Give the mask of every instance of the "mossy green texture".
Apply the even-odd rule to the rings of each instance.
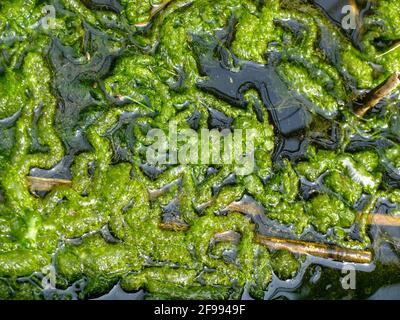
[[[79,0],[47,1],[57,9],[48,29],[43,27],[46,16],[42,1],[7,0],[0,3],[0,299],[91,298],[104,294],[119,282],[123,289],[131,292],[144,289],[148,299],[239,299],[246,289],[255,298],[262,299],[274,272],[281,280],[295,277],[302,260],[287,251],[271,252],[253,241],[255,226],[249,217],[237,212],[223,213],[226,206],[248,195],[265,208],[266,217],[289,228],[298,237],[310,224],[320,234],[331,231],[328,241],[344,246],[365,249],[370,243],[365,224],[360,227],[361,241],[350,240],[347,231],[356,221],[358,215],[354,207],[362,194],[372,195],[372,200],[385,199],[400,206],[399,189],[386,187],[382,165],[400,170],[399,143],[378,152],[374,150],[346,151],[349,137],[360,132],[375,137],[386,127],[392,136],[399,135],[399,109],[394,99],[388,101],[386,114],[375,112],[366,119],[355,118],[349,107],[357,89],[370,90],[379,84],[392,72],[400,68],[400,49],[383,55],[372,44],[378,34],[387,41],[400,39],[398,23],[399,0],[379,1],[373,13],[366,18],[367,31],[363,38],[364,51],[358,50],[322,12],[310,4],[275,0],[195,0],[190,6],[184,1],[173,1],[155,18],[148,29],[141,27],[150,17],[151,1],[120,0],[123,9],[120,15],[108,10],[90,10]],[[344,137],[339,150],[326,150],[310,144],[304,158],[297,162],[284,158],[276,166],[273,154],[280,139],[265,108],[264,121],[259,121],[253,107],[261,102],[258,92],[250,90],[244,94],[249,103],[246,108],[238,108],[198,88],[196,84],[204,78],[199,72],[192,35],[213,36],[225,28],[233,14],[237,20],[231,52],[240,59],[266,64],[271,52],[279,52],[276,70],[287,86],[313,102],[312,115],[337,122]],[[224,184],[225,179],[236,170],[235,165],[217,165],[212,174],[207,173],[208,164],[166,166],[156,178],[147,177],[141,167],[145,162],[145,150],[150,143],[147,133],[152,127],[168,132],[171,121],[176,121],[179,130],[190,128],[186,120],[196,111],[200,114],[199,128],[207,128],[208,108],[216,109],[233,119],[232,129],[254,129],[255,169],[251,175],[236,177],[235,183]],[[78,131],[83,132],[91,148],[74,154],[71,166],[72,186],[56,188],[42,197],[30,192],[26,178],[33,168],[51,169],[69,154],[69,143]],[[189,227],[185,232],[161,229],[166,206],[178,202],[179,219]],[[301,179],[322,183],[323,188],[308,199],[301,196]],[[60,95],[66,100],[82,102],[66,118],[60,117]],[[55,281],[46,291],[37,274],[50,276],[45,272],[51,266],[56,271]],[[215,243],[215,235],[231,230],[239,235],[239,241]],[[87,67],[103,55],[114,58],[108,72],[102,72],[102,66]],[[306,31],[298,38],[284,25],[288,19],[304,26]],[[332,61],[320,46],[321,34],[326,36],[337,61]],[[81,65],[87,72],[68,79],[70,65]],[[51,57],[57,39],[64,49],[62,57]],[[181,87],[176,88],[182,69],[185,77]],[[54,60],[66,62],[56,68]],[[69,89],[67,98],[60,92]],[[372,67],[381,65],[381,73]],[[73,284],[84,283],[78,290]]]

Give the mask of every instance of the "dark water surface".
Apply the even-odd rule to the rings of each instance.
[[[239,108],[243,108],[247,105],[243,95],[244,90],[254,89],[259,92],[264,107],[271,116],[277,135],[275,151],[273,162],[278,163],[284,158],[296,161],[304,157],[309,143],[314,143],[328,150],[337,150],[340,146],[339,130],[336,125],[332,124],[329,138],[322,138],[309,134],[305,139],[305,131],[312,121],[312,116],[308,109],[313,109],[313,103],[301,95],[289,90],[276,71],[273,57],[264,65],[249,61],[242,61],[231,55],[233,63],[242,65],[239,72],[230,70],[226,57],[230,55],[229,49],[233,23],[233,19],[226,29],[225,39],[216,39],[214,44],[207,43],[200,37],[193,37],[193,44],[202,52],[198,54],[200,74],[207,76],[207,80],[198,83],[198,88],[215,96]],[[348,264],[311,256],[305,257],[297,274],[291,280],[281,280],[274,273],[271,284],[265,292],[264,299],[400,299],[400,228],[371,226],[369,232],[373,245],[374,259],[371,264]],[[79,110],[96,103],[95,99],[80,88],[80,81],[94,81],[102,78],[108,73],[120,52],[111,54],[105,51],[102,40],[90,27],[85,25],[86,31],[92,34],[93,39],[104,54],[97,56],[92,65],[99,64],[103,67],[93,74],[91,64],[85,70],[70,57],[67,50],[57,40],[53,40],[50,50],[50,61],[55,71],[55,87],[58,91],[59,98],[66,102],[57,112],[55,123],[66,149],[66,156],[52,169],[31,168],[30,176],[58,179],[72,179],[71,168],[75,154],[93,150],[83,132],[85,128],[79,121]],[[315,0],[310,2],[319,7],[334,24],[341,28],[342,7],[355,2],[347,0]],[[135,293],[125,293],[118,282],[108,293],[97,298],[97,300],[139,300],[145,297],[146,292],[142,290]],[[283,226],[278,226],[263,215],[252,217],[259,233],[270,235],[275,231],[277,236],[291,232]],[[348,151],[352,152],[367,147],[379,150],[392,142],[384,137],[371,141],[355,136],[348,146]],[[229,129],[234,119],[210,107],[208,122],[210,128]],[[86,284],[85,279],[80,279],[65,290],[48,289],[43,291],[44,298],[50,298],[56,293],[77,299],[80,291]],[[302,199],[308,199],[323,186],[321,181],[311,182],[302,179],[300,191]],[[360,24],[355,30],[342,30],[356,48],[363,51],[361,40],[364,30]],[[130,124],[137,114],[122,114],[116,127],[111,129],[107,134],[110,139],[117,139],[116,131]],[[101,229],[68,241],[79,244],[84,237],[100,231],[105,241],[111,243],[119,241],[111,235],[106,224]],[[397,205],[386,201],[379,201],[374,212],[385,214],[397,209]],[[388,185],[399,187],[400,177],[394,168],[387,168]],[[352,267],[355,271],[355,287],[346,289],[342,281]],[[7,129],[16,122],[21,113],[17,112],[9,118],[0,119],[0,129]],[[373,1],[357,1],[361,19],[369,13]],[[195,112],[185,120],[195,130],[199,128],[200,114]],[[213,193],[217,195],[223,186],[235,183],[235,176],[229,176],[221,184],[214,186]],[[144,164],[141,168],[147,176],[155,177],[163,172]],[[165,217],[174,216],[176,208],[173,202],[163,208]],[[122,9],[117,1],[105,1],[111,10],[118,13]],[[123,154],[120,149],[115,162],[127,160],[131,154]],[[83,91],[82,95],[70,96],[70,86]],[[65,85],[65,73],[69,74],[74,80]],[[367,196],[365,194],[357,205],[362,209]],[[252,299],[246,289],[241,299]],[[302,26],[291,24],[295,34]],[[321,51],[329,50],[321,40]],[[4,200],[4,193],[0,188],[0,203]],[[35,148],[41,152],[43,147],[36,143]],[[319,237],[312,229],[309,234]],[[251,202],[251,197],[241,199]],[[90,2],[96,9],[96,1]],[[93,162],[91,170],[96,170]],[[44,197],[47,193],[37,194]],[[31,281],[27,278],[20,281]],[[37,109],[38,117],[41,110]]]

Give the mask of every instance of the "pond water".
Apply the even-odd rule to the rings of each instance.
[[[0,299],[69,299],[130,300],[160,298],[242,299],[400,299],[400,87],[387,88],[400,66],[399,0],[384,1],[324,0],[291,2],[283,0],[166,1],[151,5],[149,1],[93,1],[53,0],[45,11],[39,2],[25,7],[21,1],[0,3]],[[255,129],[252,173],[242,176],[236,163],[150,163],[146,157],[155,140],[149,134],[153,128],[170,135],[170,122],[177,123],[178,138],[185,129],[233,132],[237,129]],[[375,99],[375,103],[361,115],[357,112]],[[304,254],[317,242],[316,255]],[[373,260],[361,264],[357,253]]]

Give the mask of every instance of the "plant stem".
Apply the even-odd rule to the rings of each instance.
[[[287,250],[294,253],[305,254],[326,258],[330,258],[338,261],[358,263],[370,263],[372,260],[372,252],[365,250],[357,250],[339,247],[334,245],[288,239],[272,237],[256,234],[255,237],[255,242],[263,245],[275,250]]]
[[[377,105],[381,100],[389,95],[400,83],[400,72],[394,72],[391,76],[380,85],[374,89],[367,95],[365,103],[355,108],[354,112],[357,116],[362,117],[371,109]]]

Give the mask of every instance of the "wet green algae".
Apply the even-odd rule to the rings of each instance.
[[[147,21],[150,7],[147,1],[120,1],[123,9],[120,15],[107,10],[90,10],[78,0],[54,1],[56,16],[48,29],[33,26],[45,16],[39,1],[5,1],[0,6],[0,119],[8,119],[0,124],[0,298],[10,299],[54,297],[72,298],[66,289],[85,278],[84,287],[74,292],[81,298],[94,297],[106,292],[118,282],[126,292],[145,289],[147,298],[240,298],[244,289],[256,298],[262,298],[274,273],[284,279],[294,277],[302,259],[287,252],[273,252],[253,242],[255,226],[249,217],[235,212],[221,213],[231,203],[249,194],[265,208],[265,215],[300,236],[309,225],[318,233],[327,235],[327,240],[345,247],[365,249],[371,244],[365,223],[358,221],[360,231],[357,240],[351,237],[349,229],[359,218],[356,207],[362,194],[372,195],[364,210],[373,210],[378,199],[386,199],[399,208],[400,198],[398,187],[386,184],[384,167],[399,168],[399,108],[396,99],[388,99],[382,112],[372,112],[365,121],[353,115],[349,104],[357,97],[358,89],[369,90],[381,83],[390,73],[399,69],[400,50],[378,57],[382,52],[373,45],[377,35],[387,41],[400,38],[400,32],[392,22],[399,17],[399,1],[379,1],[372,15],[365,17],[368,32],[363,36],[364,51],[359,50],[318,10],[309,4],[283,1],[194,1],[189,5],[183,1],[174,1],[145,29],[137,24]],[[328,120],[312,122],[310,130],[324,128],[326,121],[337,125],[341,134],[340,148],[329,150],[310,143],[303,159],[275,161],[273,155],[280,138],[264,110],[264,122],[259,121],[253,107],[261,102],[256,90],[245,93],[249,104],[244,108],[238,108],[198,88],[197,84],[201,79],[193,36],[214,37],[217,31],[225,28],[233,14],[236,19],[234,39],[228,50],[240,59],[265,64],[271,56],[265,53],[278,53],[277,72],[290,89],[308,98],[313,103],[312,115]],[[150,127],[168,130],[168,122],[176,120],[179,129],[188,128],[187,118],[197,111],[201,114],[199,127],[207,129],[208,107],[221,111],[233,119],[232,128],[256,128],[255,145],[256,170],[249,176],[237,176],[234,184],[222,183],[236,168],[228,165],[217,166],[216,173],[207,174],[207,165],[180,165],[167,167],[155,178],[149,177],[143,169],[146,147],[152,142],[145,136]],[[26,179],[32,168],[51,169],[69,154],[73,159],[71,167],[72,186],[55,189],[43,197],[30,193]],[[368,137],[379,137],[384,131],[395,142],[383,149],[349,150],[352,135],[361,134]],[[189,226],[187,231],[170,231],[159,228],[166,206],[177,200],[180,220]],[[214,235],[231,229],[241,235],[238,244],[221,242],[211,247]],[[55,285],[44,291],[39,279],[45,267],[52,265],[57,272]],[[301,196],[301,180],[314,182],[322,177],[322,187],[309,197]],[[294,21],[306,29],[293,34],[286,21]],[[155,200],[150,192],[166,186],[170,186]],[[184,83],[177,88],[180,70],[184,71]],[[214,187],[222,185],[218,193]]]

